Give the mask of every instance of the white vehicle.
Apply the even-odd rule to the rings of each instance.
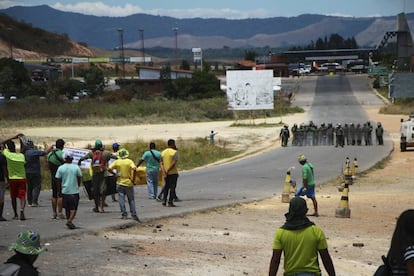
[[[302,75],[310,74],[311,72],[311,66],[309,65],[305,65],[305,67],[300,67],[299,70],[299,74]]]
[[[402,118],[401,120],[400,133],[400,148],[401,152],[402,152],[406,151],[407,147],[414,147],[414,113],[411,113],[408,120],[406,121],[405,122]]]

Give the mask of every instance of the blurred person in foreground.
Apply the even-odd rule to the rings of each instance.
[[[40,245],[40,235],[37,233],[30,230],[26,230],[19,233],[15,243],[9,247],[10,250],[14,250],[15,254],[6,261],[6,264],[16,264],[15,269],[16,273],[10,275],[23,276],[36,276],[40,274],[35,266],[34,268],[34,263],[37,259],[40,253],[42,253],[46,249]]]
[[[410,209],[403,212],[398,218],[391,242],[391,245],[387,256],[388,262],[391,268],[391,275],[403,275],[414,276],[414,209]]]
[[[306,214],[308,210],[305,199],[299,197],[295,197],[290,200],[288,213],[285,214],[286,220],[285,224],[276,230],[274,237],[272,258],[271,258],[269,270],[269,276],[273,276],[277,275],[278,269],[280,263],[282,252],[284,253],[284,275],[296,275],[300,276],[321,275],[321,271],[318,260],[318,252],[329,276],[334,276],[336,275],[333,263],[328,250],[327,240],[322,230],[307,218]]]

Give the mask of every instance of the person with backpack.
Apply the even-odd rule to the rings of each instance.
[[[108,165],[108,161],[111,159],[117,159],[116,155],[104,149],[103,142],[99,139],[97,139],[93,149],[85,155],[79,159],[78,164],[80,166],[83,160],[91,159],[92,181],[92,191],[94,199],[95,206],[91,211],[98,213],[104,213],[104,209],[106,186],[106,178],[108,175],[107,169]]]
[[[55,143],[55,148],[48,153],[47,158],[51,176],[52,196],[52,203],[53,219],[65,219],[65,215],[62,214],[63,205],[61,189],[59,182],[56,178],[56,173],[60,165],[64,164],[63,155],[63,149],[66,142],[62,139],[57,139]]]
[[[4,264],[0,266],[0,275],[31,276],[36,276],[40,274],[35,266],[34,268],[34,263],[37,259],[40,254],[46,250],[44,246],[43,248],[40,243],[40,234],[30,230],[26,230],[19,233],[17,237],[16,242],[12,244],[9,248],[10,250],[14,250],[15,254],[7,260]]]
[[[150,142],[149,146],[149,150],[145,151],[137,165],[138,168],[144,161],[146,164],[146,179],[148,191],[148,197],[155,200],[158,192],[158,180],[160,169],[161,154],[157,149],[156,151],[156,146],[154,142]]]

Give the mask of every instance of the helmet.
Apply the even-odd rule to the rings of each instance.
[[[129,151],[127,149],[123,148],[119,150],[118,153],[119,157],[122,159],[128,158],[129,156]]]
[[[305,155],[301,155],[298,157],[298,161],[301,162],[305,162],[307,159]]]
[[[95,142],[95,149],[102,149],[103,148],[103,144],[101,140],[99,139],[98,138]]]
[[[121,145],[117,142],[115,142],[112,144],[112,148],[114,151],[118,151]]]

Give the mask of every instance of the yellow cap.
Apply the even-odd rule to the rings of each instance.
[[[301,155],[298,157],[298,161],[301,162],[303,162],[307,160],[305,156],[306,155]]]

